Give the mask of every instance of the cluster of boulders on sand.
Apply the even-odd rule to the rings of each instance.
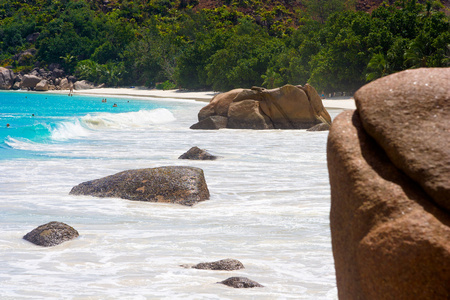
[[[335,118],[329,134],[327,154],[331,189],[331,204],[330,223],[339,299],[450,299],[450,68],[432,68],[403,71],[374,81],[361,88],[354,94],[357,110],[344,112]]]
[[[25,90],[40,91],[59,90],[82,89],[90,89],[96,87],[92,84],[84,80],[79,81],[73,76],[67,76],[62,68],[57,64],[51,64],[48,70],[44,70],[43,68],[35,68],[27,74],[21,73],[14,73],[11,69],[0,67],[0,90]]]
[[[240,129],[298,129],[327,130],[331,124],[331,118],[327,111],[324,107],[321,99],[316,90],[308,84],[301,86],[286,85],[275,89],[268,89],[257,87],[250,89],[236,89],[216,95],[207,106],[201,109],[198,115],[199,122],[191,126],[191,129],[219,129],[223,128]]]

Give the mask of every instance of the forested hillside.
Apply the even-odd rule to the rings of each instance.
[[[366,82],[388,74],[409,68],[424,67],[441,67],[450,65],[450,33],[448,1],[427,1],[420,3],[414,0],[390,1],[380,4],[378,0],[336,0],[268,1],[246,0],[204,1],[188,0],[90,0],[0,0],[0,66],[12,68],[14,72],[30,72],[34,67],[46,68],[52,64],[59,64],[67,74],[74,74],[77,78],[110,85],[137,85],[154,86],[159,82],[163,88],[178,87],[188,89],[211,89],[222,91],[237,87],[264,86],[270,88],[288,83],[304,85],[307,81],[321,91],[352,93]]]

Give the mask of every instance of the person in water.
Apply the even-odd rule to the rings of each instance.
[[[7,122],[6,127],[9,128],[10,126],[9,122],[8,124]]]
[[[113,107],[117,107],[117,104],[114,103]]]

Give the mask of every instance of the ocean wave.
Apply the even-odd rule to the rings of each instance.
[[[137,127],[148,127],[157,124],[162,124],[174,121],[176,119],[168,109],[159,108],[154,110],[141,110],[136,112],[120,113],[113,114],[111,113],[101,113],[97,115],[91,115],[89,114],[81,118],[81,122],[87,126],[88,128],[97,130],[107,128],[114,128],[119,129]]]

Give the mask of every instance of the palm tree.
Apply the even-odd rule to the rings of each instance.
[[[366,74],[366,79],[367,81],[371,81],[375,79],[380,78],[389,74],[390,74],[390,69],[389,64],[384,54],[382,53],[378,53],[373,55],[367,66],[367,69],[372,71],[371,72]]]

